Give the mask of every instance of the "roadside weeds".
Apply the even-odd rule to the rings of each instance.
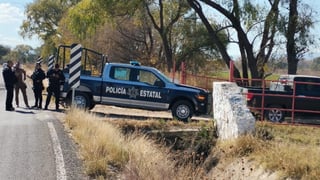
[[[139,129],[155,127],[166,130],[166,122],[145,122],[138,121],[130,123],[126,121],[119,120],[119,122],[104,120],[91,113],[73,109],[67,113],[65,120],[65,124],[80,147],[80,153],[86,168],[86,173],[95,179],[221,179],[229,177],[239,174],[244,178],[287,179],[317,179],[320,175],[320,153],[319,149],[320,141],[320,129],[315,127],[295,126],[284,126],[261,122],[256,122],[256,132],[254,135],[244,136],[232,141],[212,143],[212,148],[206,159],[201,162],[193,161],[190,163],[186,161],[190,156],[187,153],[185,158],[178,150],[174,155],[169,147],[166,147],[145,134],[141,133]],[[121,127],[126,127],[125,129],[134,130],[126,135]],[[208,139],[207,131],[203,131],[201,137]],[[179,123],[172,121],[170,126],[178,126]]]

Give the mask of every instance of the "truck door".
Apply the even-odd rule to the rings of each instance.
[[[137,72],[136,83],[135,87],[138,89],[139,95],[135,97],[138,102],[140,102],[140,107],[142,108],[149,109],[147,108],[153,109],[157,109],[164,110],[169,108],[169,96],[170,90],[166,88],[166,86],[165,82],[161,80],[158,76],[151,71],[146,70],[142,69],[136,69]],[[130,95],[130,90],[129,93]]]

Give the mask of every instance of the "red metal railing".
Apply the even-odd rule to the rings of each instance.
[[[268,85],[272,82],[284,83],[281,79],[280,81],[257,79],[234,78],[233,71],[234,73],[234,63],[231,59],[230,64],[229,73],[229,77],[227,80],[226,78],[212,77],[208,76],[191,74],[186,72],[186,67],[183,62],[181,66],[180,79],[180,83],[185,84],[191,85],[203,88],[212,91],[213,86],[213,82],[220,81],[231,81],[229,82],[246,81],[253,83],[251,82],[257,82],[262,86],[258,87],[261,88],[261,93],[252,93],[252,95],[257,96],[261,96],[261,107],[250,107],[251,110],[256,111],[260,111],[262,116],[260,116],[261,120],[264,120],[264,112],[275,108],[265,107],[265,98],[270,96],[277,97],[282,97],[291,98],[291,103],[292,101],[291,107],[282,108],[278,108],[278,109],[287,113],[287,114],[291,113],[291,123],[294,124],[295,122],[295,117],[296,113],[311,113],[320,114],[320,111],[309,110],[303,109],[296,109],[296,99],[315,99],[320,101],[320,97],[310,96],[306,96],[302,97],[297,95],[296,90],[297,84],[319,85],[320,88],[320,83],[296,82],[292,82],[292,94],[285,95],[283,94],[270,94],[266,93],[266,90],[269,90]],[[289,83],[288,81],[285,83]],[[319,118],[320,121],[320,115]]]
[[[172,73],[171,74],[171,78],[174,80],[180,80],[178,81],[182,84],[186,84],[198,87],[212,91],[213,83],[213,82],[220,81],[228,81],[230,80],[226,78],[212,77],[213,76],[198,75],[190,73],[187,72],[187,68],[184,62],[182,62],[180,68],[181,71],[179,72],[175,72],[175,69],[173,70],[174,72]],[[175,74],[178,73],[178,76]],[[175,78],[178,77],[179,77],[179,79]]]
[[[297,106],[296,101],[298,99],[306,99],[319,100],[320,103],[320,97],[316,96],[303,96],[297,95],[297,84],[315,85],[320,87],[320,83],[308,82],[304,82],[296,81],[292,82],[293,86],[292,87],[292,94],[270,94],[265,91],[270,89],[266,87],[267,82],[271,80],[252,79],[248,79],[248,80],[253,81],[260,81],[262,85],[261,88],[261,93],[250,93],[250,96],[261,96],[261,107],[250,107],[250,109],[254,111],[257,110],[261,112],[260,120],[264,120],[264,112],[270,110],[274,109],[274,107],[266,107],[265,100],[266,97],[280,97],[291,98],[291,107],[281,108],[276,108],[278,109],[285,112],[290,112],[291,114],[291,123],[295,123],[295,115],[298,113],[309,113],[320,114],[320,111],[316,110],[299,109],[295,106]],[[281,83],[281,81],[272,81],[274,82]],[[234,80],[238,80],[235,77]],[[281,105],[280,103],[277,105]],[[276,105],[278,104],[274,104],[272,105]],[[319,119],[320,121],[320,117],[319,115]]]

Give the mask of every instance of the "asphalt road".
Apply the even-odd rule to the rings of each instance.
[[[20,94],[20,107],[13,111],[5,111],[5,99],[6,93],[2,74],[2,70],[0,67],[0,154],[0,179],[25,180],[49,180],[60,179],[58,180],[72,179],[76,180],[81,179],[89,179],[82,174],[83,170],[81,162],[78,158],[77,153],[77,149],[75,145],[64,130],[63,124],[54,116],[58,112],[39,110],[29,109],[25,108],[21,93]],[[30,107],[34,104],[33,92],[29,83],[28,85],[28,96]]]

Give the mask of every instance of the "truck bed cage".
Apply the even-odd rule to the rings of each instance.
[[[81,63],[81,74],[86,75],[101,75],[105,64],[107,61],[108,63],[107,56],[99,52],[86,48],[82,48]],[[63,70],[67,70],[69,62],[70,62],[71,46],[67,45],[59,45],[58,48],[56,56],[56,63],[58,63]]]

